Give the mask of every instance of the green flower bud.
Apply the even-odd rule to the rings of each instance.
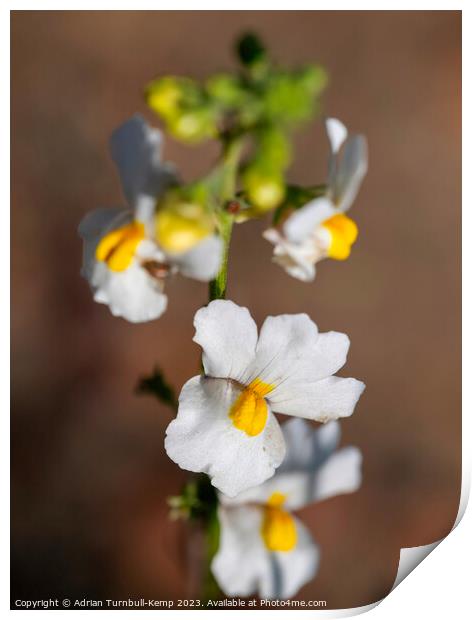
[[[292,124],[308,120],[312,116],[313,110],[313,98],[310,92],[307,92],[304,82],[287,73],[279,73],[271,76],[264,97],[266,114],[271,121]]]
[[[240,60],[245,66],[250,66],[265,60],[266,55],[266,51],[260,39],[254,33],[247,33],[241,37],[237,43],[237,53]]]
[[[257,136],[258,146],[258,158],[266,162],[271,167],[282,170],[288,167],[292,158],[292,146],[285,132],[275,127],[269,127],[259,132]]]
[[[176,138],[188,143],[196,143],[209,138],[217,136],[217,119],[213,109],[206,107],[201,107],[180,112],[168,119],[168,132]]]
[[[188,105],[194,105],[199,98],[197,85],[189,79],[170,76],[154,80],[148,85],[145,95],[148,105],[165,120],[172,118],[178,114],[183,104]]]
[[[279,169],[275,169],[271,170],[266,166],[258,162],[255,162],[247,167],[243,175],[243,185],[246,191],[250,203],[258,210],[264,212],[272,209],[278,206],[283,200],[285,193],[285,185],[283,177]]]

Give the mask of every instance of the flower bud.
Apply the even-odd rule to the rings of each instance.
[[[177,114],[168,120],[168,132],[176,138],[186,142],[194,143],[217,136],[216,116],[213,110],[207,107],[199,107],[201,108],[190,109]]]
[[[154,80],[148,86],[146,90],[146,100],[151,109],[164,119],[167,120],[179,113],[180,107],[182,102],[185,97],[185,91],[189,89],[189,84],[192,84],[190,80],[171,76]]]
[[[237,53],[240,60],[245,66],[250,66],[264,61],[266,57],[266,51],[260,39],[254,33],[247,33],[241,37],[237,43]]]
[[[284,198],[285,192],[285,186],[283,176],[280,171],[276,169],[272,170],[256,162],[248,167],[244,173],[243,178],[243,184],[246,190],[249,201],[255,208],[263,212],[270,210],[278,206]]]
[[[203,205],[181,195],[177,192],[171,192],[164,200],[156,214],[156,239],[164,251],[177,254],[187,252],[214,231],[215,225],[213,217]]]
[[[274,168],[282,170],[288,167],[292,158],[292,149],[291,144],[285,132],[274,127],[269,127],[259,132],[257,136],[257,140],[259,144],[258,154],[258,158]]]
[[[286,73],[281,72],[272,75],[268,83],[264,97],[266,113],[271,122],[289,124],[297,123],[308,120],[311,116],[313,111],[313,96],[307,89],[303,81],[296,76]]]

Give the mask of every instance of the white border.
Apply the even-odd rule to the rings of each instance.
[[[469,608],[470,571],[468,551],[471,547],[472,535],[472,518],[470,508],[457,528],[447,536],[446,544],[441,544],[415,571],[415,575],[402,582],[371,614],[376,618],[397,619],[399,613],[407,613],[409,618],[417,615],[463,617],[465,609]],[[3,86],[9,83],[10,68],[9,63],[9,10],[265,10],[386,10],[463,10],[463,64],[470,70],[471,33],[469,11],[465,1],[444,2],[435,1],[409,2],[398,0],[394,6],[380,6],[374,2],[353,2],[333,0],[329,3],[313,2],[291,2],[290,6],[278,1],[256,3],[241,0],[234,7],[214,2],[155,2],[139,0],[132,4],[124,1],[67,3],[56,1],[41,2],[9,2],[7,9],[2,9],[0,66]],[[4,498],[9,492],[9,448],[9,359],[8,352],[10,311],[5,302],[0,305],[1,319],[0,323],[3,332],[1,365],[2,433],[3,447],[1,454],[4,476]],[[470,419],[472,386],[467,380],[470,375],[471,330],[467,321],[463,320],[464,355],[463,360],[463,410],[467,413],[463,418],[463,501],[469,487],[471,467],[470,447],[471,443],[471,426]],[[471,284],[464,274],[470,273],[471,243],[466,237],[467,231],[472,231],[472,205],[469,179],[464,173],[463,202],[467,207],[463,212],[463,317],[472,317]],[[6,209],[10,194],[9,170],[1,166],[1,187],[4,193],[2,225],[0,229],[0,260],[3,292],[9,285],[9,214]],[[10,138],[9,118],[10,110],[8,92],[0,100],[4,122],[1,147],[2,162],[8,161]],[[0,577],[2,610],[9,607],[9,556],[3,552]],[[1,513],[1,549],[9,549],[9,500]],[[464,109],[472,110],[471,79],[463,68],[463,95]],[[297,614],[322,615],[326,617],[342,617],[355,610],[309,611],[295,610]],[[262,618],[274,612],[262,610],[231,610],[231,618],[247,618],[250,613]],[[188,611],[163,611],[173,617],[207,617],[208,612]],[[470,120],[464,115],[463,120],[464,143],[470,144]],[[463,172],[471,170],[470,153],[463,147]],[[292,617],[291,611],[277,611],[280,615]],[[62,618],[66,611],[55,611],[55,617]],[[128,611],[127,616],[144,613],[143,611]],[[100,611],[95,613],[111,614],[115,611]],[[94,612],[74,611],[75,615]],[[13,613],[25,614],[30,612],[17,611]]]

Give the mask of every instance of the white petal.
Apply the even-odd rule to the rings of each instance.
[[[181,468],[196,472],[205,472],[210,476],[213,485],[229,496],[234,496],[246,489],[261,483],[273,475],[275,469],[282,462],[285,452],[283,437],[277,421],[270,411],[265,428],[259,435],[250,436],[235,427],[229,416],[230,407],[241,392],[231,381],[195,376],[184,385],[179,398],[179,409],[176,419],[168,426],[165,446],[167,453]]]
[[[121,224],[121,216],[129,216],[125,219],[131,219],[129,210],[121,207],[114,207],[112,208],[100,208],[87,213],[81,221],[78,228],[79,235],[84,239],[92,239],[103,236],[104,232],[111,229],[111,227],[118,227],[115,221],[120,215],[120,226]]]
[[[146,322],[157,318],[162,315],[167,306],[167,296],[163,293],[160,284],[145,271],[135,259],[130,267],[122,272],[115,272],[108,269],[105,263],[95,262],[91,283],[95,291],[94,298],[96,302],[108,305],[112,314],[123,318],[133,323]]]
[[[228,300],[214,300],[206,307],[199,310],[196,314],[194,320],[196,332],[193,340],[203,348],[203,363],[206,374],[212,377],[231,378],[239,381],[254,358],[257,339],[257,327],[247,308],[241,307]]]
[[[219,548],[212,561],[211,570],[222,591],[229,596],[248,596],[258,591],[262,575],[270,570],[269,561],[269,555],[260,534],[263,514],[261,510],[255,507],[243,506],[229,509],[219,508],[218,514],[220,526],[220,537]]]
[[[177,266],[182,275],[201,281],[209,281],[216,277],[220,269],[223,255],[223,243],[221,237],[214,235],[209,235],[208,237],[189,251],[183,254],[175,255],[168,255],[169,261]]]
[[[176,177],[172,166],[161,161],[163,137],[159,129],[151,128],[141,116],[136,114],[114,131],[110,140],[111,155],[118,168],[123,190],[129,205],[135,209],[137,219],[147,224],[152,216],[156,198]]]
[[[290,510],[297,510],[311,504],[337,495],[356,491],[361,483],[361,452],[356,448],[351,446],[342,449],[329,456],[325,461],[312,468],[308,467],[298,471],[278,470],[274,476],[261,485],[248,490],[233,499],[221,495],[221,504],[226,505],[245,505],[252,503],[265,504],[274,493],[285,495],[284,508]]]
[[[306,527],[294,516],[297,532],[297,543],[294,549],[288,552],[269,552],[264,544],[260,533],[263,516],[263,511],[255,507],[240,506],[219,509],[220,528],[220,547],[212,562],[211,569],[222,590],[229,596],[249,596],[257,593],[261,598],[282,599],[293,597],[303,585],[315,577],[319,562],[319,551]]]
[[[291,214],[283,224],[283,233],[287,240],[293,242],[300,243],[312,234],[317,226],[337,213],[337,211],[331,200],[326,197],[320,197],[311,201]]]
[[[345,212],[350,208],[359,190],[362,181],[367,171],[368,165],[367,142],[364,136],[360,135],[356,135],[349,138],[346,143],[340,160],[334,182],[334,202],[339,210]]]
[[[298,243],[293,243],[286,240],[274,227],[263,232],[263,237],[274,244],[273,261],[283,267],[288,274],[295,278],[305,282],[313,281],[315,276],[315,262],[321,258],[321,254],[317,256],[316,249],[311,238],[308,238],[302,242]]]
[[[293,516],[297,530],[297,543],[295,548],[288,552],[277,552],[269,554],[270,562],[270,571],[262,576],[259,594],[260,598],[281,599],[293,598],[303,586],[314,578],[318,570],[320,554],[319,550],[307,528],[297,518]]]
[[[308,502],[319,501],[341,494],[355,492],[360,486],[362,478],[361,470],[362,456],[360,450],[351,446],[342,449],[331,455],[318,469],[312,481]],[[300,507],[304,505],[300,503]]]
[[[276,473],[282,473],[308,469],[314,470],[323,462],[335,451],[339,444],[341,432],[340,424],[336,421],[332,421],[316,428],[311,424],[300,418],[292,418],[283,424],[282,430],[286,444],[286,455],[282,464]]]
[[[293,418],[282,424],[282,430],[286,444],[286,454],[283,462],[276,472],[274,476],[261,485],[247,490],[234,498],[229,498],[221,494],[220,499],[222,504],[229,505],[251,503],[266,504],[273,493],[280,493],[286,496],[286,501],[284,505],[290,509],[297,509],[318,499],[315,493],[318,488],[317,481],[320,469],[329,458],[331,458],[338,445],[340,436],[340,426],[338,422],[333,421],[316,428],[304,420],[297,418]]]
[[[325,126],[329,141],[332,153],[337,153],[347,137],[348,133],[347,129],[343,123],[339,120],[335,118],[327,118],[325,121]]]
[[[273,410],[278,413],[297,416],[321,422],[325,422],[352,415],[356,404],[365,388],[365,384],[353,378],[342,378],[332,376],[313,383],[306,383],[283,385],[269,395],[269,401]]]
[[[307,382],[312,383],[334,374],[345,364],[349,343],[348,337],[344,334],[333,332],[319,334],[316,324],[305,314],[283,315],[266,318],[262,327],[256,349],[256,358],[241,381],[246,385],[256,378],[260,378],[265,382],[276,386],[268,396],[268,400],[276,402],[286,398],[287,392]]]

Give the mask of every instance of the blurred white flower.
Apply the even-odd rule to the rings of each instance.
[[[316,324],[305,314],[267,317],[258,335],[257,327],[248,310],[229,301],[217,300],[197,312],[194,321],[196,332],[194,339],[203,349],[204,376],[193,377],[184,386],[180,394],[178,414],[168,427],[165,445],[169,457],[185,470],[208,473],[213,485],[231,497],[270,478],[285,456],[285,443],[278,423],[272,411],[322,422],[351,415],[365,385],[356,379],[331,376],[344,365],[349,347],[349,337],[338,332],[319,333]]]
[[[303,585],[312,580],[318,569],[319,551],[308,530],[291,512],[314,502],[323,500],[338,494],[357,491],[361,482],[361,453],[356,447],[347,447],[337,450],[341,428],[337,422],[331,422],[316,430],[303,420],[293,419],[284,424],[282,428],[287,448],[286,458],[277,472],[270,480],[231,499],[220,494],[219,518],[220,522],[220,542],[219,549],[212,562],[211,569],[222,590],[229,596],[246,596],[257,594],[262,598],[281,599],[293,597]]]
[[[179,271],[184,275],[202,281],[210,281],[217,273],[221,264],[222,244],[220,237],[212,234],[208,236],[189,251],[173,254],[163,251],[155,240],[155,210],[156,200],[175,180],[174,166],[161,160],[163,138],[160,130],[149,127],[141,116],[135,115],[113,133],[110,142],[111,155],[118,169],[124,195],[128,203],[128,208],[98,209],[88,214],[79,225],[79,233],[84,241],[82,274],[89,282],[94,294],[94,300],[108,305],[113,315],[122,317],[136,323],[158,318],[167,308],[167,296],[163,293],[165,280],[168,276]]]
[[[315,276],[315,263],[327,257],[339,260],[347,259],[358,234],[357,224],[344,214],[351,206],[358,192],[361,183],[367,171],[367,143],[365,137],[361,135],[348,136],[347,129],[338,119],[328,118],[325,123],[331,150],[330,156],[327,187],[325,195],[314,199],[302,207],[294,211],[283,223],[280,231],[276,228],[268,228],[262,235],[274,245],[274,261],[280,265],[292,276],[303,281],[312,281]],[[344,151],[339,154],[342,146]]]

